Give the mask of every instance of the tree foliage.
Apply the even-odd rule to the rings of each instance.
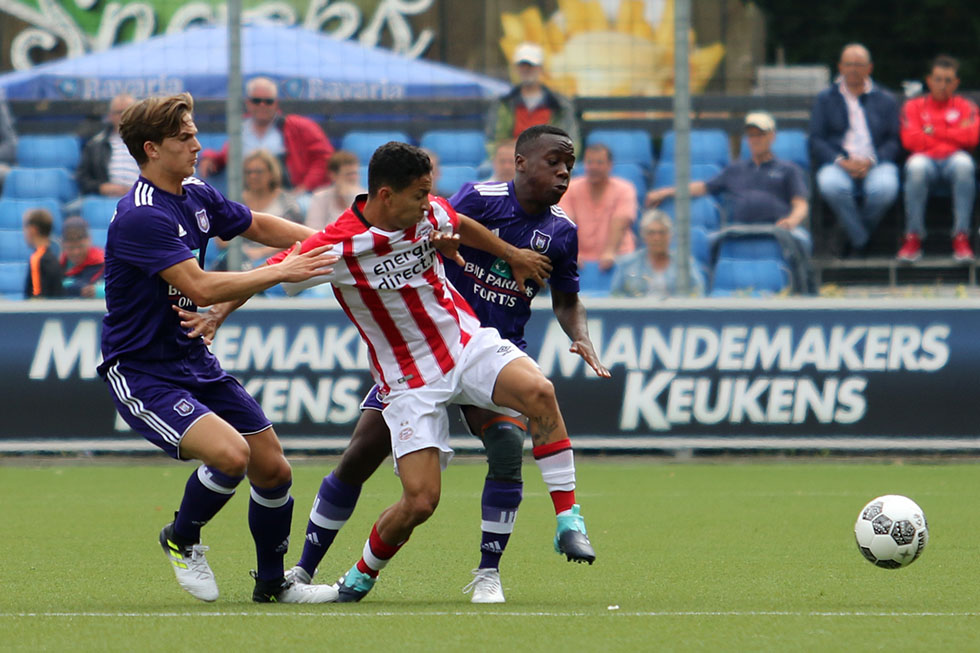
[[[836,64],[841,48],[849,42],[861,42],[870,50],[875,65],[873,78],[887,87],[898,88],[902,80],[922,79],[932,58],[938,54],[949,54],[961,60],[960,77],[964,89],[980,88],[980,16],[977,0],[843,0],[801,3],[797,0],[753,0],[765,14],[767,31],[767,62],[775,62],[778,50],[782,50],[787,64],[827,64],[836,75]]]

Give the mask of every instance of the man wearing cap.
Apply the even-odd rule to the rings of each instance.
[[[833,211],[846,236],[851,254],[859,255],[866,250],[870,237],[887,209],[895,202],[899,187],[898,169],[895,163],[900,153],[898,106],[892,95],[872,82],[870,75],[873,68],[870,53],[863,45],[852,43],[843,48],[838,65],[840,75],[831,86],[817,95],[811,114],[809,140],[812,161],[817,172],[816,181],[821,195]]]
[[[710,194],[715,195],[726,194],[730,200],[730,223],[773,225],[789,230],[805,256],[812,255],[812,238],[802,224],[809,212],[808,193],[803,171],[794,163],[776,158],[771,151],[776,126],[774,118],[766,112],[754,112],[746,115],[745,130],[751,155],[751,159],[734,161],[709,181],[693,181],[689,187],[690,196],[695,197]],[[652,189],[646,196],[646,206],[653,206],[674,195],[674,187]]]
[[[527,128],[541,124],[549,124],[563,129],[575,144],[579,142],[579,133],[573,105],[568,99],[554,92],[541,82],[544,60],[544,51],[540,46],[532,43],[523,43],[516,48],[513,60],[519,82],[512,90],[492,105],[488,114],[486,134],[489,155],[493,157],[495,144],[516,138]]]

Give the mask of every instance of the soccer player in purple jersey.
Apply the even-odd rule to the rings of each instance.
[[[203,340],[189,328],[195,320],[209,321],[208,316],[196,316],[197,307],[243,299],[283,281],[301,281],[333,271],[328,266],[338,260],[319,248],[300,255],[298,242],[313,233],[311,229],[228,200],[193,175],[200,146],[192,116],[193,99],[186,94],[145,99],[125,110],[119,127],[122,139],[140,167],[140,178],[119,202],[108,231],[105,260],[106,314],[103,321],[101,377],[107,382],[120,415],[136,432],[177,460],[199,459],[202,464],[189,476],[178,512],[160,533],[160,542],[182,588],[202,601],[216,601],[219,590],[200,543],[200,530],[227,502],[247,474],[251,485],[249,523],[258,556],[253,600],[259,602],[321,603],[335,600],[338,592],[330,586],[301,585],[285,578],[283,562],[290,529],[293,501],[290,495],[291,470],[270,422],[237,380],[223,371]],[[201,268],[209,238],[217,236],[227,240],[238,235],[278,248],[298,245],[280,264],[246,272],[206,272]]]
[[[609,372],[600,362],[588,334],[585,310],[578,297],[576,227],[556,205],[565,191],[575,159],[571,138],[559,128],[545,125],[529,128],[519,137],[516,148],[516,176],[513,182],[466,184],[450,201],[454,208],[497,233],[501,239],[519,248],[529,248],[549,256],[552,265],[550,281],[554,314],[572,342],[571,351],[579,354],[600,377],[609,377]],[[526,422],[469,405],[462,410],[470,430],[484,441],[489,467],[482,496],[482,522],[481,561],[465,591],[472,590],[474,603],[499,603],[505,600],[499,577],[499,562],[510,536],[522,496],[521,469]],[[324,478],[310,514],[303,554],[298,564],[286,574],[303,582],[309,582],[334,538],[351,515],[364,482],[374,473],[391,449],[390,433],[380,413],[384,408],[374,387],[362,404],[362,413],[339,466]],[[489,253],[463,246],[459,250],[466,262],[463,268],[446,259],[447,277],[475,310],[483,325],[496,327],[503,337],[524,348],[523,330],[530,315],[530,302],[540,289],[543,278],[519,284],[507,263]],[[595,556],[574,496],[575,478],[571,444],[568,439],[548,445],[534,442],[533,452],[555,506],[558,524],[553,547],[572,561],[593,563]],[[357,592],[341,592],[340,600],[360,600],[375,580],[361,577]],[[354,567],[343,580],[343,585],[357,585]]]

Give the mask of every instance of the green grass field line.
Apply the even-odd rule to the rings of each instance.
[[[156,540],[160,527],[169,521],[192,465],[79,463],[30,466],[11,458],[0,464],[0,650],[206,650],[240,648],[263,650],[642,650],[977,650],[980,639],[980,603],[978,599],[980,524],[974,506],[980,485],[976,465],[825,462],[673,463],[626,458],[594,459],[579,457],[578,494],[599,558],[593,567],[567,563],[550,549],[555,519],[538,471],[527,459],[525,498],[501,568],[507,604],[475,607],[461,591],[479,559],[479,502],[485,466],[464,460],[446,470],[440,507],[387,568],[373,592],[359,605],[261,605],[250,602],[254,556],[246,520],[247,488],[205,529],[204,540],[223,595],[216,603],[198,603],[179,589]],[[906,494],[918,502],[929,518],[931,541],[919,560],[905,570],[881,570],[865,561],[854,546],[852,526],[859,510],[871,497],[888,493]],[[387,463],[365,487],[359,507],[320,567],[319,582],[332,582],[356,560],[374,519],[400,492]],[[296,561],[313,495],[332,461],[295,462],[293,542],[286,564]]]

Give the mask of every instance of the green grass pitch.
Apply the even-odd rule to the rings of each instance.
[[[246,522],[246,488],[204,531],[222,597],[212,605],[198,602],[180,590],[157,543],[158,530],[170,519],[192,465],[106,462],[31,465],[13,458],[0,462],[0,650],[234,651],[387,650],[407,651],[890,650],[976,650],[980,636],[980,520],[976,510],[980,472],[975,464],[738,461],[682,464],[644,459],[579,457],[578,496],[599,558],[593,567],[571,564],[551,551],[554,514],[533,461],[525,461],[525,499],[501,569],[507,604],[473,606],[461,591],[478,561],[479,502],[484,466],[476,461],[455,462],[444,475],[442,504],[383,573],[373,592],[360,604],[311,606],[254,604],[250,600],[254,556]],[[929,519],[931,540],[918,562],[903,570],[880,570],[864,560],[854,546],[852,526],[865,501],[885,493],[908,494],[921,505]],[[387,463],[364,489],[359,507],[321,566],[320,582],[332,582],[355,561],[377,513],[397,497],[399,486]],[[286,564],[296,562],[312,497],[333,461],[296,461],[293,545]]]

